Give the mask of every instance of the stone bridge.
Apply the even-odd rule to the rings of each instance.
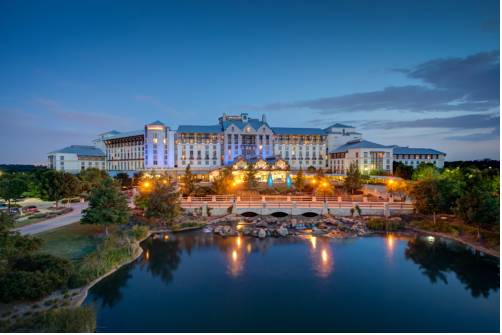
[[[395,202],[390,199],[387,201],[370,201],[364,196],[361,201],[349,201],[343,197],[287,196],[253,196],[249,197],[229,196],[208,196],[204,197],[188,197],[182,198],[181,205],[186,211],[199,212],[204,216],[221,215],[232,213],[248,216],[263,215],[274,215],[278,216],[293,215],[300,215],[309,216],[322,215],[327,213],[338,216],[348,216],[352,215],[351,210],[358,206],[361,210],[361,215],[376,215],[387,216],[413,213],[413,204],[404,202]]]

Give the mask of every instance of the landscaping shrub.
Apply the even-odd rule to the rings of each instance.
[[[130,234],[131,237],[136,240],[141,240],[145,238],[146,237],[148,233],[148,229],[146,226],[140,225],[134,225],[131,229],[129,234]]]
[[[74,308],[64,308],[52,310],[36,314],[36,315],[16,321],[5,322],[0,325],[0,331],[5,332],[49,332],[60,333],[65,332],[67,333],[84,332],[88,333],[95,332],[96,326],[96,314],[93,308],[86,306],[82,307]]]
[[[439,220],[434,224],[434,222],[430,220],[415,220],[411,222],[411,225],[420,229],[436,232],[447,233],[458,233],[457,229],[456,229],[450,225],[447,221],[443,221]],[[465,226],[462,228],[468,230],[470,227],[469,226]],[[475,228],[470,228],[474,231],[475,231]]]
[[[80,287],[88,283],[106,273],[115,267],[130,259],[132,252],[129,242],[119,239],[112,235],[105,239],[102,244],[98,247],[96,251],[88,255],[81,261],[77,265],[76,269],[69,279],[69,286],[72,288]]]
[[[14,261],[9,271],[3,274],[0,278],[0,301],[6,302],[10,302],[18,300],[35,300],[40,299],[48,295],[55,290],[59,289],[66,286],[72,270],[72,266],[68,261],[49,255],[28,255]]]
[[[371,218],[366,224],[369,229],[375,231],[395,231],[404,228],[404,223],[401,221],[396,221],[388,220],[381,218]]]

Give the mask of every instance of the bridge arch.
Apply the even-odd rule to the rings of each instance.
[[[241,216],[248,217],[255,217],[259,215],[259,214],[253,211],[248,211],[241,213]]]
[[[288,216],[289,214],[285,212],[281,211],[277,211],[275,212],[274,212],[270,214],[271,216],[280,218]]]
[[[312,218],[310,217],[315,217],[320,215],[319,213],[313,212],[305,212],[301,214],[302,216]]]

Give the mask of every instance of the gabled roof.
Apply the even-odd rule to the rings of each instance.
[[[199,126],[200,125],[180,125],[177,130],[178,133],[218,133],[222,131],[221,126],[219,125]]]
[[[395,146],[393,150],[394,154],[423,154],[427,155],[431,154],[446,155],[446,153],[432,149],[426,148],[419,148],[401,147]]]
[[[144,130],[135,130],[137,131],[122,132],[115,135],[109,136],[105,138],[104,139],[104,140],[108,140],[122,138],[130,137],[135,136],[144,136]]]
[[[332,125],[324,129],[327,129],[325,130],[332,128],[354,128],[353,126],[345,125],[340,123],[336,123]]]
[[[262,126],[262,125],[266,125],[268,127],[267,123],[255,118],[249,118],[248,117],[247,122],[245,122],[241,120],[226,120],[222,122],[223,130],[226,130],[229,126],[233,125],[237,127],[241,130],[243,130],[246,126],[250,126],[254,129],[256,130]]]
[[[325,131],[319,128],[301,128],[281,127],[275,127],[271,128],[274,133],[274,134],[281,135],[326,135]]]
[[[329,152],[334,153],[346,152],[350,149],[361,149],[359,148],[377,149],[379,148],[384,149],[393,148],[390,146],[386,146],[372,142],[364,140],[354,140],[356,141],[351,141],[337,148],[332,151]]]
[[[158,120],[155,121],[147,125],[159,125],[164,126],[164,124]]]
[[[119,134],[121,132],[119,132],[115,130],[112,130],[107,132],[99,134],[97,135],[100,137],[105,138]]]
[[[75,154],[78,156],[101,157],[105,157],[106,156],[104,152],[100,149],[96,147],[92,146],[84,145],[72,145],[59,150],[58,150],[50,152],[50,154],[58,154],[60,153]]]

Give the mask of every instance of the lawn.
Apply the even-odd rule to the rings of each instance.
[[[83,225],[78,222],[49,231],[35,235],[44,241],[40,253],[46,253],[72,260],[77,260],[94,251],[99,243],[104,237],[104,229],[102,226],[94,225]]]

